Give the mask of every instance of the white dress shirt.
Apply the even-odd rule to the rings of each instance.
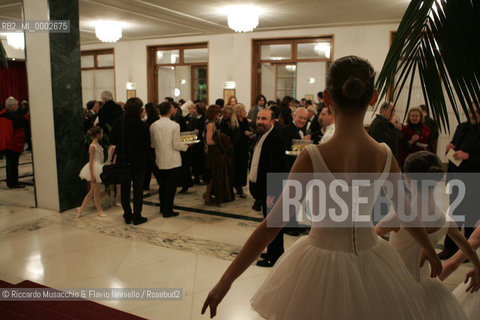
[[[181,167],[181,158],[180,151],[186,151],[189,147],[185,144],[181,143],[180,138],[180,125],[167,117],[162,117],[153,123],[150,128],[151,144],[152,148],[155,148],[156,162],[157,167],[162,170],[172,169],[174,168]]]
[[[262,135],[258,142],[254,148],[254,152],[252,158],[249,176],[249,180],[254,183],[256,183],[258,174],[258,168],[262,147],[264,142],[269,133],[273,130],[274,126],[273,124],[269,131]]]
[[[322,144],[330,140],[334,133],[335,129],[335,124],[333,123],[327,126],[324,134],[321,139],[319,144]]]

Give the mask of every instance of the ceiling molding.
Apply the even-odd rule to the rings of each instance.
[[[17,6],[21,6],[22,4],[22,2],[18,2],[20,3],[14,3],[10,4],[0,5],[0,8],[7,8]]]
[[[168,23],[176,26],[180,26],[194,30],[199,31],[204,31],[197,28],[184,24],[172,21],[165,19],[156,18],[156,17],[129,10],[113,6],[98,1],[86,0],[79,0],[82,2],[86,2],[112,9],[139,16],[146,18],[164,23]]]
[[[195,20],[202,23],[207,24],[213,25],[224,29],[229,30],[229,26],[219,24],[205,19],[201,18],[188,14],[171,9],[142,0],[132,0],[135,2],[139,3],[159,9],[163,11],[177,15],[186,18],[190,19]]]
[[[257,27],[254,32],[257,31],[273,31],[277,30],[298,29],[323,28],[328,27],[345,27],[352,26],[367,25],[390,24],[398,24],[402,20],[396,19],[394,20],[380,20],[370,21],[356,22],[334,23],[316,24],[298,25],[294,25],[275,27]]]

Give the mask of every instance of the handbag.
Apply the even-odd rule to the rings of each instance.
[[[115,148],[114,153],[112,159],[114,159],[114,163],[109,165],[104,165],[100,177],[104,185],[120,184],[124,181],[129,179],[130,175],[130,169],[127,163],[117,161],[116,155],[118,148]],[[121,132],[122,157],[125,160],[124,151],[124,119],[122,119]]]

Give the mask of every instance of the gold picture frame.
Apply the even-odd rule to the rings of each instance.
[[[136,96],[136,90],[127,90],[127,100],[131,98],[137,97]]]
[[[231,96],[235,96],[236,90],[237,89],[224,89],[223,94],[224,100],[224,104],[226,105],[228,104],[228,100]]]

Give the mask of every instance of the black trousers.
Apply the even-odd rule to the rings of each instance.
[[[160,213],[165,214],[169,214],[173,212],[173,206],[175,194],[176,193],[177,181],[181,168],[181,167],[174,168],[170,169],[160,169],[155,165],[153,168],[153,173],[156,179],[159,187]]]
[[[9,150],[5,150],[4,152],[6,157],[6,166],[7,186],[11,188],[15,186],[18,184],[18,166],[20,153]]]
[[[284,230],[282,229],[267,247],[267,252],[268,260],[275,263],[284,252]],[[263,194],[257,190],[257,184],[250,182],[249,185],[250,191],[255,200],[261,203],[262,212],[265,219],[267,216],[267,211],[266,198],[258,198],[254,196],[259,194],[257,193]]]
[[[141,217],[142,208],[143,204],[143,190],[144,174],[144,170],[134,172],[130,172],[130,176],[129,179],[125,179],[121,184],[121,202],[124,213],[128,216],[132,215],[132,210],[130,204],[130,191],[133,182],[133,220],[137,219]]]

